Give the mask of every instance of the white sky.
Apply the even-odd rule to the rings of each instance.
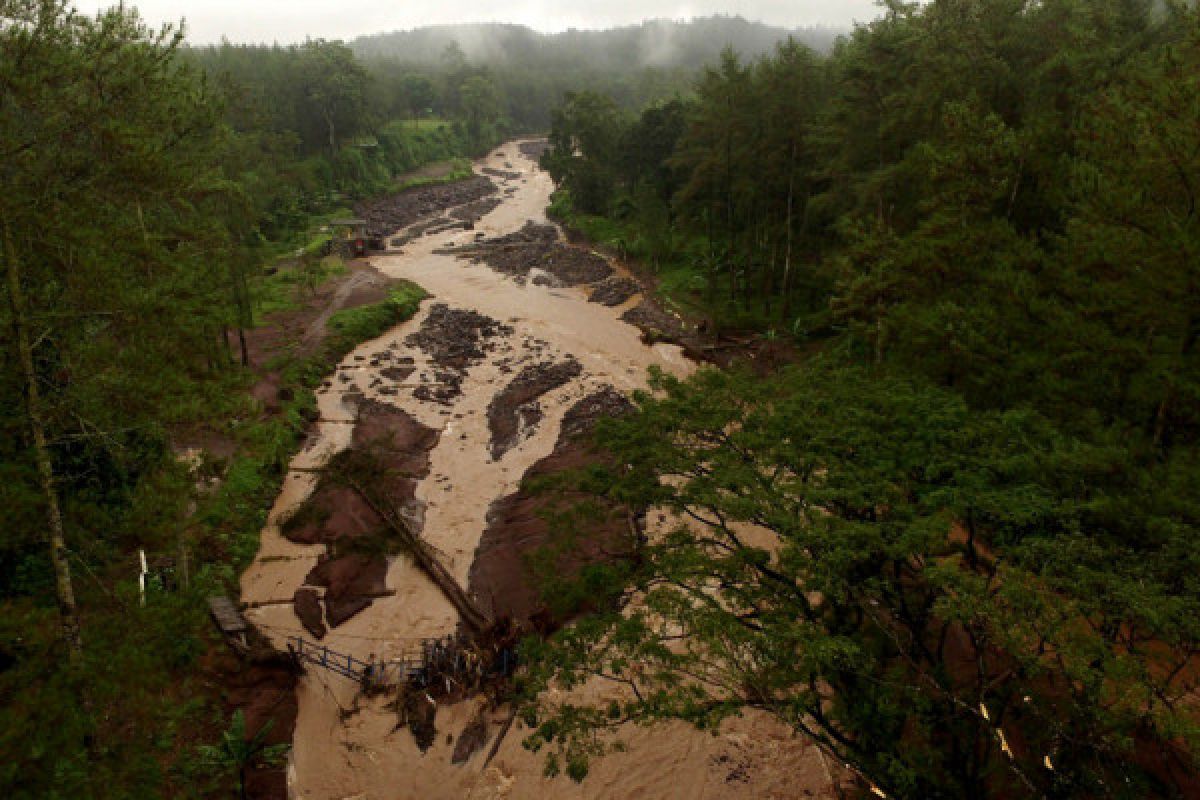
[[[723,12],[786,27],[819,25],[848,27],[854,21],[869,21],[879,13],[874,0],[725,0],[719,3],[702,0],[593,0],[584,3],[573,0],[511,0],[505,4],[490,0],[443,0],[439,2],[404,0],[126,0],[152,25],[186,19],[189,41],[200,44],[218,41],[223,34],[235,42],[300,42],[307,36],[348,40],[358,35],[392,31],[434,24],[491,21],[519,23],[547,32],[576,28],[605,28],[660,17],[679,19]],[[116,4],[116,0],[74,0],[78,11],[89,14]]]

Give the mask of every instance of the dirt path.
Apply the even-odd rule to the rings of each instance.
[[[326,327],[331,316],[336,312],[346,307],[348,301],[358,290],[378,288],[378,280],[371,272],[354,272],[338,288],[329,302],[312,321],[305,330],[302,340],[302,347],[307,350],[323,339],[326,333]]]
[[[553,452],[565,414],[579,401],[611,386],[624,393],[643,386],[651,365],[682,376],[694,368],[676,345],[644,345],[641,331],[621,320],[641,299],[622,290],[590,303],[588,287],[569,286],[553,276],[579,273],[544,264],[515,274],[450,251],[518,232],[530,221],[542,225],[552,183],[512,142],[475,165],[496,183],[502,202],[467,231],[458,227],[420,234],[420,219],[397,233],[404,251],[373,257],[373,266],[384,274],[417,282],[433,295],[413,319],[351,353],[319,396],[320,420],[307,448],[297,456],[269,518],[256,561],[242,578],[243,601],[261,605],[247,613],[281,648],[289,635],[307,635],[288,601],[303,585],[325,546],[291,542],[280,533],[280,522],[315,489],[315,470],[352,442],[356,410],[364,399],[393,406],[439,434],[414,496],[425,539],[439,551],[455,580],[465,588],[494,501],[513,494],[527,469]],[[749,715],[726,726],[715,736],[677,724],[629,729],[622,737],[630,751],[600,760],[584,784],[542,776],[543,758],[520,747],[527,732],[517,722],[485,770],[481,752],[460,765],[450,764],[455,742],[477,711],[473,700],[439,709],[435,744],[423,755],[385,698],[363,699],[351,682],[312,668],[300,682],[298,718],[289,776],[290,795],[308,800],[394,800],[398,798],[780,798],[825,796],[828,780],[817,749],[762,716]],[[458,616],[439,590],[404,557],[388,557],[385,595],[326,633],[325,644],[363,659],[399,657],[419,639],[453,632]],[[495,401],[498,396],[517,399],[498,440]],[[486,718],[487,751],[504,715]],[[534,380],[542,369],[553,371],[548,379]]]

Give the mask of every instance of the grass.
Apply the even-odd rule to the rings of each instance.
[[[300,305],[301,290],[306,288],[312,290],[331,278],[345,274],[346,268],[342,259],[336,255],[321,257],[315,255],[301,258],[298,263],[290,266],[279,266],[273,274],[263,276],[254,282],[251,290],[253,298],[255,325],[262,324],[263,318],[269,314],[298,309]]]
[[[430,131],[445,127],[450,127],[451,123],[445,119],[431,117],[414,120],[410,119],[396,122],[408,130]]]
[[[378,337],[392,327],[413,315],[427,294],[420,286],[403,280],[400,285],[392,288],[388,298],[380,303],[336,312],[328,319],[329,335],[326,341],[326,349],[329,354],[338,354],[338,359],[359,343]]]
[[[408,178],[401,177],[398,181],[396,191],[405,191],[414,188],[452,183],[472,177],[474,173],[469,159],[459,157],[439,162],[421,168],[418,172],[432,173]]]

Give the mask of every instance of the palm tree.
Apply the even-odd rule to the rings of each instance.
[[[246,777],[248,769],[256,762],[268,765],[277,765],[289,748],[288,744],[267,745],[265,739],[273,724],[273,720],[268,720],[253,736],[247,737],[245,718],[241,709],[234,712],[230,726],[222,735],[220,743],[216,745],[203,745],[198,748],[201,759],[216,772],[224,774],[236,773],[238,781],[239,798],[246,800]]]

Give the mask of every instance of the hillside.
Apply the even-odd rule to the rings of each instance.
[[[713,61],[726,45],[748,59],[768,52],[779,42],[790,36],[818,51],[828,52],[841,31],[820,26],[790,30],[732,16],[719,15],[685,21],[658,19],[609,30],[572,30],[550,34],[538,32],[526,26],[499,23],[444,25],[363,36],[351,41],[350,47],[359,58],[395,60],[415,64],[440,64],[448,46],[455,42],[469,62],[502,67],[530,67],[577,70],[584,65],[590,70],[624,72],[650,67],[696,70]]]

